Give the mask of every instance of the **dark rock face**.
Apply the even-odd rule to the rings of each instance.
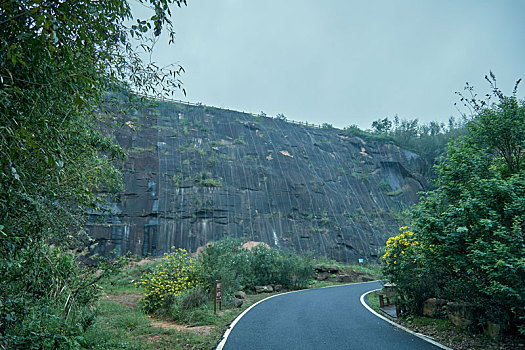
[[[125,189],[113,206],[115,211],[103,223],[93,220],[87,229],[98,243],[94,251],[104,255],[127,252],[140,255],[160,255],[174,247],[195,251],[199,247],[228,235],[266,243],[273,247],[314,252],[343,262],[356,262],[358,258],[376,259],[387,238],[397,232],[401,212],[417,201],[417,192],[423,190],[425,165],[418,155],[389,143],[365,140],[342,130],[329,128],[323,129],[221,109],[164,102],[159,102],[157,106],[144,110],[144,114],[126,115],[124,121],[132,120],[138,127],[136,132],[126,126],[115,131],[116,141],[130,153],[123,170]]]

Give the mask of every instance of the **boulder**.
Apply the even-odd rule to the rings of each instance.
[[[279,284],[273,286],[273,290],[276,292],[280,292],[283,288],[283,286]]]
[[[268,285],[264,286],[255,286],[255,289],[256,293],[270,293],[274,291],[272,286],[271,285]]]
[[[322,273],[335,274],[339,273],[340,269],[336,266],[314,266],[314,270],[318,273]]]
[[[364,276],[359,275],[357,278],[357,281],[360,282],[364,282],[373,281],[374,279]]]
[[[316,275],[315,279],[319,281],[323,281],[328,279],[329,277],[330,279],[331,274],[327,272],[318,272]]]
[[[244,300],[242,299],[234,298],[229,302],[229,306],[232,308],[240,308],[243,304]]]
[[[327,272],[327,271],[326,267],[322,266],[314,266],[314,270],[318,273]]]
[[[242,291],[239,291],[235,292],[234,296],[236,299],[240,299],[245,300],[246,298],[246,293],[245,293]]]
[[[474,320],[474,306],[471,304],[463,302],[448,302],[446,307],[448,319],[457,326],[461,328],[465,329],[471,326]]]
[[[331,267],[327,267],[327,272],[331,274],[335,274],[339,273],[340,270],[339,269],[337,266],[329,266]]]
[[[337,274],[336,281],[339,282],[352,282],[354,280],[351,275],[347,274],[339,274],[338,276]]]
[[[429,317],[437,317],[444,316],[446,313],[446,308],[448,301],[443,299],[432,298],[426,299],[423,304],[423,315]]]
[[[489,337],[493,339],[497,339],[499,337],[501,330],[501,325],[499,324],[488,321],[487,322],[484,327],[484,334]]]

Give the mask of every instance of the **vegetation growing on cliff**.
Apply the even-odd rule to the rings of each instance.
[[[433,121],[427,124],[422,124],[416,119],[411,120],[401,119],[396,115],[391,121],[388,117],[374,121],[371,125],[372,129],[364,131],[355,126],[346,127],[345,130],[362,137],[375,140],[391,141],[399,146],[414,152],[423,158],[429,165],[429,176],[434,176],[431,172],[432,166],[438,162],[438,159],[446,153],[446,147],[448,142],[464,135],[468,132],[465,126],[468,119],[465,115],[460,121],[453,117],[450,118],[447,124]]]

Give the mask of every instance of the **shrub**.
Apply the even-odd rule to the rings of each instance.
[[[199,256],[198,260],[200,277],[208,290],[212,289],[216,280],[221,280],[223,283],[223,294],[230,294],[234,292],[245,288],[250,271],[249,258],[249,250],[242,248],[243,241],[229,237],[225,237],[219,241],[208,245],[205,249]]]
[[[196,287],[174,296],[170,296],[169,302],[165,302],[160,312],[165,315],[172,318],[175,321],[181,323],[200,323],[199,319],[201,314],[207,314],[207,312],[203,313],[199,311],[208,309],[207,303],[211,298],[210,294],[205,291],[202,287]]]
[[[517,99],[517,83],[512,96],[505,96],[496,86],[495,76],[491,73],[487,79],[491,85],[496,102],[478,101],[470,85],[466,87],[469,97],[459,94],[474,114],[467,125],[468,134],[463,138],[449,143],[446,155],[436,167],[435,189],[424,193],[412,213],[415,235],[421,246],[418,250],[421,262],[404,259],[396,261],[396,269],[392,268],[393,260],[386,268],[387,275],[408,297],[408,301],[417,311],[423,298],[427,295],[454,301],[467,302],[474,306],[477,319],[474,325],[480,327],[488,321],[500,324],[504,330],[525,332],[525,236],[525,173],[523,165],[523,156],[525,141],[525,102]],[[387,253],[392,254],[396,250],[392,247],[387,247]],[[387,255],[387,260],[394,257]]]
[[[185,250],[180,249],[170,254],[166,254],[162,262],[155,267],[153,271],[144,275],[138,284],[145,288],[145,294],[141,301],[143,309],[149,313],[157,312],[170,315],[176,320],[188,320],[190,310],[206,307],[206,301],[209,300],[216,280],[221,280],[223,286],[222,290],[224,299],[230,298],[237,290],[252,289],[257,285],[279,284],[287,288],[298,288],[305,287],[313,278],[314,273],[313,264],[313,259],[311,255],[300,255],[294,252],[277,250],[261,244],[250,250],[243,248],[243,240],[226,237],[219,241],[208,245],[196,260],[191,258]]]
[[[165,255],[165,260],[160,264],[156,266],[153,272],[143,275],[139,283],[145,290],[144,296],[140,301],[143,308],[146,312],[151,313],[156,311],[160,308],[167,308],[174,301],[174,297],[187,291],[193,288],[200,287],[202,284],[198,277],[196,262],[184,249],[179,249],[173,252]]]
[[[280,283],[285,287],[300,288],[304,288],[313,280],[315,272],[313,264],[314,266],[313,254],[309,253],[298,254],[292,251],[283,252],[283,260],[281,270],[281,279]]]
[[[415,313],[420,313],[423,301],[430,297],[435,297],[433,286],[435,284],[430,281],[430,274],[427,273],[428,266],[424,258],[425,249],[417,238],[417,235],[406,226],[399,228],[400,234],[388,239],[386,245],[385,253],[382,257],[384,263],[383,272],[388,279],[396,284],[398,290],[403,297],[398,300],[405,310]]]
[[[251,276],[249,285],[250,289],[257,285],[280,284],[287,288],[296,287],[304,287],[313,277],[314,270],[312,260],[310,256],[301,256],[294,252],[276,250],[263,245],[260,245],[253,248],[250,255]]]
[[[237,290],[252,289],[257,285],[280,284],[287,288],[296,287],[304,287],[313,277],[314,273],[312,256],[307,254],[303,256],[294,252],[277,250],[261,244],[249,250],[242,247],[243,240],[226,237],[219,241],[209,245],[199,257],[199,270],[207,288],[211,290],[216,280],[221,280],[223,284],[223,294],[227,297]]]
[[[199,287],[187,291],[182,294],[181,293],[180,304],[182,310],[188,310],[193,309],[199,307],[204,304],[209,300],[209,296],[203,288]]]
[[[246,143],[242,137],[238,137],[240,138],[236,138],[234,141],[234,144],[237,145],[245,145]]]
[[[81,268],[73,255],[58,248],[44,245],[35,249],[18,251],[18,259],[25,263],[12,266],[8,270],[0,262],[0,271],[2,275],[0,282],[0,348],[16,349],[41,348],[49,349],[53,348],[78,348],[83,333],[92,322],[95,315],[93,305],[98,292],[96,284],[97,280],[89,268]]]

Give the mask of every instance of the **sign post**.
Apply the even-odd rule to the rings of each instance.
[[[217,279],[215,283],[214,304],[214,313],[216,313],[216,311],[217,301],[219,304],[219,309],[221,312],[222,308],[222,282],[218,280]]]

